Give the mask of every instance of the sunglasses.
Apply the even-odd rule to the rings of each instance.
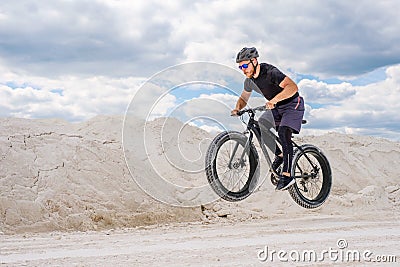
[[[244,64],[240,66],[239,67],[240,70],[245,69],[247,69],[249,66],[251,62]]]

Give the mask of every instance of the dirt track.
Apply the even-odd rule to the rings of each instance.
[[[380,215],[370,219],[340,216],[319,216],[314,215],[304,218],[261,220],[241,223],[197,224],[184,224],[156,227],[149,227],[125,230],[96,232],[53,233],[1,236],[1,253],[0,262],[8,266],[41,266],[45,265],[60,266],[195,266],[245,266],[310,265],[310,256],[312,264],[352,266],[374,265],[382,267],[382,262],[374,264],[366,261],[385,260],[378,256],[395,256],[398,265],[400,261],[400,224],[398,218],[379,220]],[[346,257],[346,252],[359,251],[360,261],[352,254]],[[265,250],[268,246],[268,259],[260,250]],[[385,266],[394,266],[396,263],[385,263]],[[316,258],[309,254],[311,250],[315,252]],[[281,260],[278,254],[280,250],[287,253],[281,254]],[[345,246],[347,241],[347,247],[340,250],[339,246]]]

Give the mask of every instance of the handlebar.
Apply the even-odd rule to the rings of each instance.
[[[251,108],[243,109],[237,112],[237,116],[241,116],[245,113],[247,112],[248,113],[252,115],[253,115],[258,111],[265,111],[267,110],[266,106],[257,106],[259,107]],[[304,124],[308,123],[306,122],[308,121],[303,119],[301,123]]]
[[[247,113],[251,113],[255,114],[258,111],[265,111],[267,110],[265,105],[261,106],[260,106],[253,108],[249,108],[243,109],[237,112],[236,114],[239,116],[240,116],[247,112]]]

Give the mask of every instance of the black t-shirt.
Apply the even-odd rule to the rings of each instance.
[[[271,100],[273,98],[283,90],[279,85],[283,80],[286,76],[279,69],[272,65],[265,63],[260,63],[260,75],[256,78],[246,78],[244,82],[244,90],[250,92],[253,90],[263,95],[267,100]]]

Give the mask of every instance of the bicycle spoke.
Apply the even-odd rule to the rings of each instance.
[[[240,142],[234,155],[232,154],[237,143],[236,141],[229,140],[221,146],[220,151],[216,159],[216,167],[217,171],[220,175],[220,180],[226,189],[230,191],[238,191],[242,190],[249,178],[249,167],[247,163],[249,154],[246,152],[243,159],[240,160],[244,161],[239,163],[241,155],[243,154],[244,148]],[[233,164],[237,165],[234,168]],[[231,166],[228,166],[230,162]]]
[[[308,158],[303,154],[299,159],[295,166],[295,176],[300,178],[297,184],[297,188],[302,192],[303,196],[310,200],[317,198],[320,193],[322,188],[323,182],[320,178],[323,175],[320,171],[315,174],[314,166],[316,166],[320,169],[320,165],[317,159],[312,154],[307,154]],[[304,185],[300,182],[303,181]]]
[[[243,170],[231,170],[222,176],[221,182],[224,184],[226,184],[227,189],[231,191],[235,191],[233,190],[239,191],[242,189],[242,185],[245,185],[245,182],[242,180],[246,180],[245,181],[249,178],[243,172]]]

